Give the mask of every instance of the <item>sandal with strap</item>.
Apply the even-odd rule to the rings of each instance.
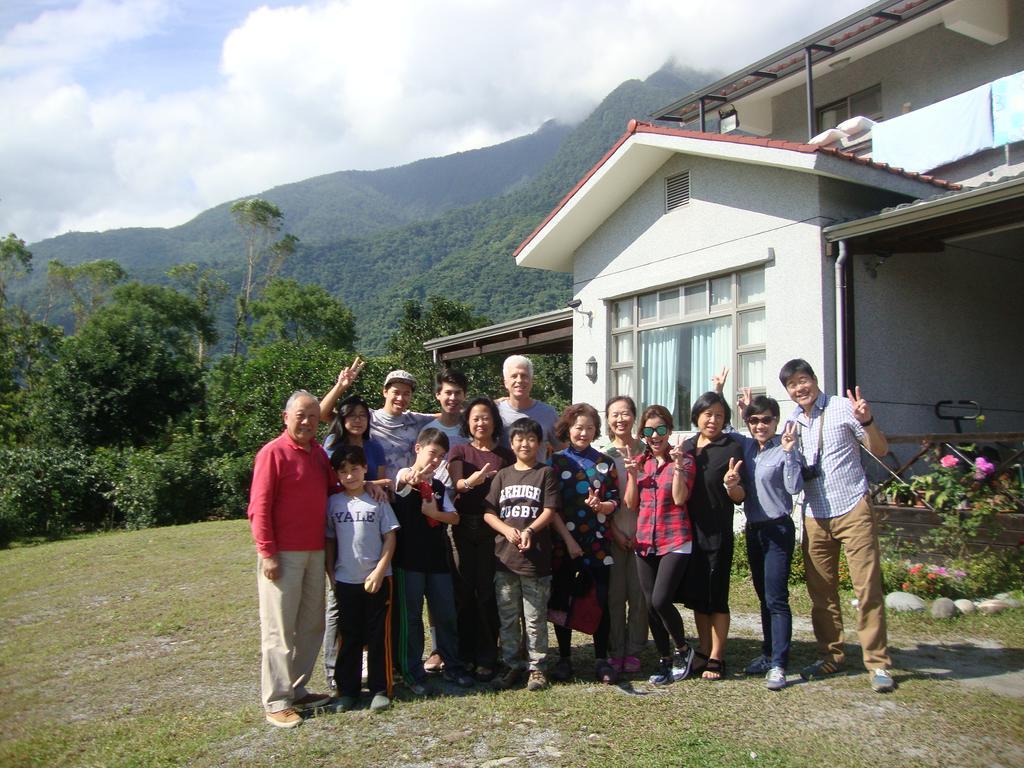
[[[695,650],[690,673],[691,677],[697,676],[707,668],[710,657],[702,652]]]
[[[702,679],[707,680],[719,680],[725,677],[726,673],[726,665],[724,660],[711,657],[708,658],[702,674]]]

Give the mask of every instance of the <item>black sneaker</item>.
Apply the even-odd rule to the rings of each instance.
[[[671,667],[671,673],[674,681],[680,681],[686,679],[690,674],[695,653],[693,648],[688,645],[683,649],[678,649],[674,652]]]
[[[658,667],[656,673],[649,677],[649,682],[655,685],[667,685],[673,682],[672,665],[672,659],[659,659]]]
[[[453,683],[463,688],[472,688],[475,684],[474,678],[468,674],[462,669],[453,670],[446,665],[442,671],[442,676],[445,681]]]
[[[552,680],[560,682],[565,682],[573,678],[574,672],[572,663],[570,658],[561,656],[549,671],[547,676]]]

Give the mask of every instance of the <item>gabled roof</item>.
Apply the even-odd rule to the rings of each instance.
[[[959,189],[960,185],[922,174],[908,172],[830,147],[757,137],[715,134],[672,128],[631,120],[626,132],[588,173],[570,191],[513,253],[519,265],[571,272],[573,252],[673,154],[695,155],[728,161],[770,166],[839,179],[918,198],[935,189]]]

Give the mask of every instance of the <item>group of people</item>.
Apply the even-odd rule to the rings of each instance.
[[[842,397],[822,394],[811,366],[799,358],[784,365],[779,379],[797,407],[783,425],[777,401],[743,390],[737,404],[749,436],[732,428],[725,369],[690,409],[694,436],[677,443],[672,412],[656,403],[640,412],[630,396],[612,397],[601,416],[589,403],[572,404],[562,413],[531,397],[533,369],[530,359],[516,354],[503,362],[506,397],[467,399],[467,377],[453,369],[437,374],[435,392],[441,412],[423,415],[408,410],[417,382],[403,369],[388,373],[379,410],[357,396],[343,397],[363,369],[359,358],[340,372],[335,385],[321,400],[303,390],[292,393],[283,412],[284,432],[257,453],[248,513],[258,554],[262,658],[262,697],[268,723],[285,729],[302,723],[301,711],[335,702],[341,711],[357,707],[362,687],[364,647],[371,711],[390,707],[396,671],[414,696],[428,695],[428,670],[464,688],[486,683],[503,690],[525,683],[528,691],[573,678],[571,632],[593,636],[595,680],[609,684],[642,671],[641,653],[651,632],[659,657],[649,682],[663,686],[693,676],[713,681],[725,677],[735,510],[743,505],[746,547],[762,617],[762,653],[745,667],[771,690],[785,688],[792,627],[787,585],[795,546],[794,499],[804,518],[803,552],[819,659],[799,673],[806,680],[840,672],[845,658],[838,581],[839,548],[845,548],[858,605],[858,631],[873,690],[891,691],[877,531],[857,445],[881,456],[889,449],[858,389]],[[321,695],[307,689],[321,644],[330,691]],[[688,640],[677,602],[693,610],[696,637]],[[548,660],[548,622],[554,625],[558,659]],[[322,445],[317,440],[320,421],[331,423]],[[432,650],[426,654],[425,602]]]

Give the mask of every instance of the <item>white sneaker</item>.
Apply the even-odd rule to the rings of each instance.
[[[782,667],[776,666],[770,669],[765,677],[767,690],[774,691],[783,689],[787,685],[785,671]]]
[[[888,669],[879,668],[874,670],[870,674],[870,679],[872,690],[879,693],[885,693],[892,692],[895,688],[895,682]]]

